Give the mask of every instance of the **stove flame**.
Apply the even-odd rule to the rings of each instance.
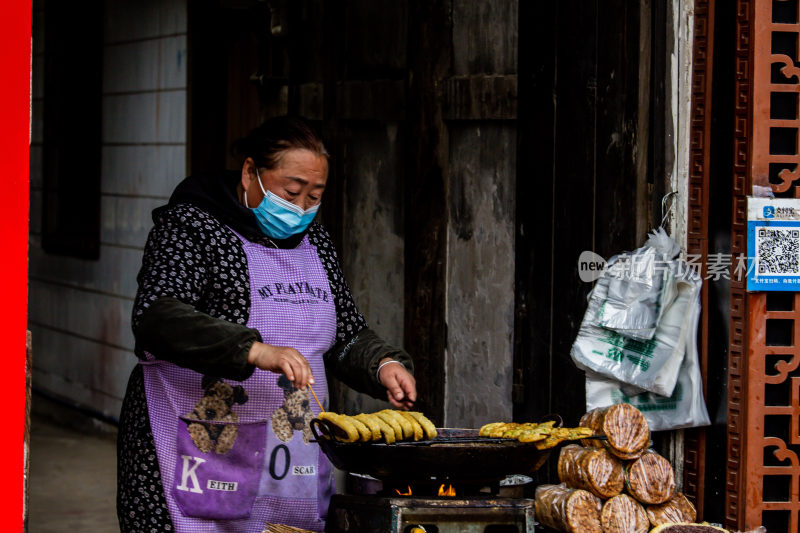
[[[447,485],[447,488],[445,488],[445,484],[442,484],[439,489],[438,492],[438,496],[442,496],[455,497],[456,495],[456,491],[454,487],[450,484]]]
[[[407,484],[407,492],[402,492],[398,489],[395,489],[395,491],[398,495],[403,496],[411,496],[412,494],[412,489]]]

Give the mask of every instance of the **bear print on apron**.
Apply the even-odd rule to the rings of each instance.
[[[261,533],[267,523],[279,523],[316,531],[323,531],[329,498],[334,489],[331,464],[311,440],[309,421],[319,414],[318,406],[281,374],[256,369],[253,375],[243,382],[218,379],[159,360],[148,354],[143,366],[148,407],[165,494],[176,531],[207,532],[231,531]],[[247,326],[259,330],[265,344],[294,347],[309,361],[315,380],[315,391],[322,402],[327,404],[328,392],[322,355],[335,344],[336,312],[325,270],[307,236],[296,249],[272,249],[250,242],[236,234],[243,243],[249,267],[251,295],[250,317]]]

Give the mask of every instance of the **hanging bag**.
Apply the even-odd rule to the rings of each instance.
[[[674,284],[676,296],[666,307],[661,315],[652,340],[642,340],[628,337],[616,331],[604,328],[599,325],[604,315],[604,304],[606,300],[610,278],[604,274],[597,282],[589,297],[589,304],[571,352],[571,357],[578,367],[662,396],[671,396],[676,385],[685,350],[685,339],[690,327],[690,313],[691,303],[699,289],[699,281],[691,278],[697,276],[683,265],[673,261],[666,266],[669,272],[667,284]]]
[[[691,306],[687,313],[690,323],[690,327],[685,337],[685,351],[677,382],[672,394],[668,396],[664,396],[647,392],[636,394],[630,394],[628,386],[616,380],[591,372],[586,373],[586,397],[587,411],[619,403],[630,403],[639,409],[644,415],[651,429],[655,431],[710,425],[710,420],[703,396],[702,384],[696,340],[700,313],[700,279],[695,279],[696,284],[693,294]]]

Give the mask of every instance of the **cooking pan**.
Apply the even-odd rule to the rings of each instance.
[[[437,428],[438,435],[435,439],[423,441],[405,441],[392,444],[378,443],[347,443],[332,439],[334,429],[326,420],[312,419],[311,428],[322,450],[334,466],[345,471],[368,475],[384,480],[396,479],[406,481],[428,481],[432,478],[464,481],[489,480],[493,481],[511,474],[531,474],[541,467],[555,448],[538,450],[534,443],[522,443],[514,439],[496,439],[478,436],[478,429]],[[561,418],[557,415],[550,415],[547,419],[555,419],[557,427],[561,425]]]

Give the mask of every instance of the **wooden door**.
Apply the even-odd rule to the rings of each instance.
[[[564,1],[543,3],[520,3],[519,154],[517,188],[517,312],[515,378],[515,418],[530,420],[555,411],[574,424],[585,411],[584,374],[574,366],[569,354],[586,307],[586,297],[592,286],[579,280],[578,257],[587,249],[606,257],[643,246],[645,234],[660,221],[660,203],[668,179],[662,125],[665,112],[663,60],[651,62],[651,58],[660,58],[665,46],[665,12],[648,2],[619,1],[609,2]],[[545,471],[539,479],[555,481],[555,472]]]

